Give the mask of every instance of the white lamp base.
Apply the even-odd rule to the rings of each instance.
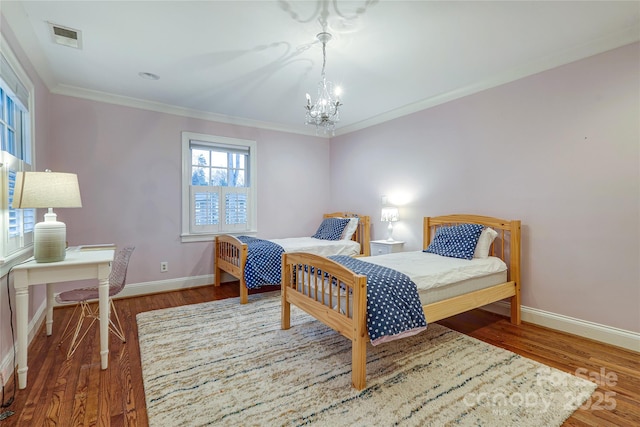
[[[388,223],[387,232],[388,236],[387,241],[389,242],[393,242],[394,240],[392,236],[393,228],[393,222],[389,221]]]
[[[37,223],[34,228],[34,257],[37,263],[57,262],[64,260],[66,255],[66,226],[64,223],[57,221],[57,216],[50,207],[49,211],[45,216],[44,222]]]

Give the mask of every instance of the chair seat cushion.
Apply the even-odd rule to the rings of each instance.
[[[98,287],[89,287],[85,288],[74,289],[67,291],[61,293],[56,296],[56,301],[59,303],[75,303],[83,301],[93,300],[97,300],[99,298],[99,294]],[[117,287],[109,287],[109,296],[111,297],[117,293]]]

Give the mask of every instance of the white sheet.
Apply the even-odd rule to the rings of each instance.
[[[363,261],[394,269],[408,275],[416,285],[422,306],[428,304],[498,284],[506,282],[507,278],[507,265],[500,259],[495,257],[467,260],[441,256],[420,251],[404,252],[357,258]],[[298,282],[297,290],[307,295],[317,296],[317,301],[327,305],[344,314],[347,306],[344,289],[324,279],[324,294],[321,289],[319,281],[310,280],[305,272],[304,287]],[[352,313],[352,301],[349,301],[349,312]],[[338,299],[340,308],[338,309]]]
[[[360,254],[360,244],[352,240],[335,240],[337,241],[319,239],[311,237],[294,237],[296,238],[273,239],[268,240],[279,245],[283,248],[285,252],[305,252],[323,256],[340,255],[354,256]]]
[[[410,251],[358,258],[359,260],[379,265],[397,270],[410,277],[419,290],[426,290],[473,278],[480,277],[507,270],[506,264],[500,259],[495,257],[467,260],[442,256],[420,251]]]

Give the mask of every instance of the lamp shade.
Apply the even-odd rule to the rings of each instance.
[[[48,208],[48,212],[44,216],[44,222],[37,223],[34,228],[34,257],[37,262],[55,262],[64,260],[66,256],[66,224],[57,221],[57,215],[53,212],[53,208],[69,208],[82,207],[77,176],[71,173],[56,173],[48,171],[46,172],[17,172],[12,204],[12,208],[16,209],[25,208]]]
[[[48,172],[17,172],[12,208],[69,208],[82,207],[77,175],[70,173]]]
[[[383,207],[381,211],[381,221],[386,222],[393,222],[398,221],[399,217],[398,208],[396,207]]]

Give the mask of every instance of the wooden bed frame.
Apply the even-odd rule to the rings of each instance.
[[[361,391],[366,385],[366,347],[369,340],[366,324],[366,276],[356,274],[345,267],[327,258],[310,254],[292,252],[283,254],[282,279],[282,310],[281,315],[282,329],[290,329],[290,304],[295,305],[352,341],[352,386]],[[424,218],[423,249],[429,245],[438,227],[464,223],[481,224],[492,228],[499,233],[490,250],[490,255],[501,258],[507,265],[507,282],[423,306],[427,322],[433,322],[507,298],[510,299],[511,309],[510,318],[512,324],[521,324],[520,281],[520,248],[521,226],[519,220],[505,220],[485,216],[456,214],[444,216]],[[349,290],[343,298],[329,296],[329,304],[323,304],[322,298],[325,288],[325,283],[338,283]],[[322,273],[300,274],[307,271],[318,272]],[[298,287],[302,288],[303,292],[297,291]],[[330,308],[337,306],[337,310]]]
[[[214,272],[215,280],[214,285],[219,287],[221,280],[222,272],[226,272],[232,276],[239,280],[240,300],[241,305],[248,303],[248,289],[244,277],[244,272],[248,249],[247,244],[243,243],[234,236],[230,235],[220,235],[215,237],[214,254]],[[323,215],[323,218],[339,217],[346,218],[359,217],[358,226],[351,239],[360,243],[360,256],[369,256],[370,252],[370,217],[348,212],[336,212]]]

